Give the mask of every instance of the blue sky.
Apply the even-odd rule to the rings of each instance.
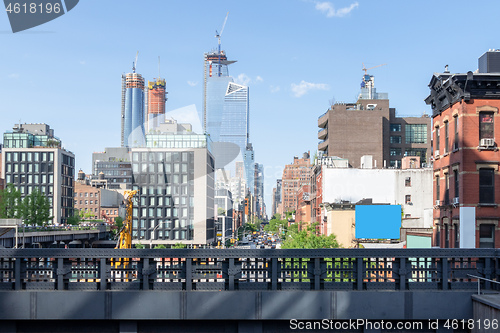
[[[139,54],[137,71],[150,80],[158,76],[158,56],[161,56],[161,76],[166,78],[168,94],[167,112],[193,105],[200,111],[202,100],[203,53],[216,48],[215,30],[220,29],[228,11],[229,15],[222,37],[222,46],[229,58],[238,62],[230,67],[230,74],[250,87],[250,140],[254,146],[256,161],[265,165],[266,203],[270,210],[272,189],[285,164],[293,162],[293,156],[310,150],[312,156],[317,148],[317,118],[326,111],[332,98],[338,102],[354,102],[359,91],[363,62],[367,68],[383,64],[388,64],[368,72],[375,76],[377,91],[389,93],[390,104],[401,115],[420,115],[431,110],[423,101],[428,93],[428,84],[433,72],[441,72],[448,63],[451,72],[464,72],[477,69],[477,58],[490,48],[500,48],[496,26],[500,9],[500,1],[426,1],[349,1],[264,0],[246,1],[188,1],[132,0],[112,1],[82,0],[72,11],[52,21],[24,32],[12,34],[6,13],[0,13],[0,132],[8,131],[18,122],[50,124],[67,149],[75,153],[77,168],[90,173],[92,152],[120,145],[121,73],[130,72],[137,50]]]

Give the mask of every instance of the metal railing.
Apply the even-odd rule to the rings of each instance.
[[[106,249],[0,249],[0,290],[184,290],[188,291],[265,290],[335,290],[361,291],[366,290],[473,290],[479,282],[484,289],[495,290],[498,286],[487,281],[500,281],[500,250],[492,249],[300,249],[287,250],[259,249],[134,249],[128,250]]]
[[[498,284],[500,285],[500,282],[484,278],[484,277],[475,276],[475,275],[468,274],[468,276],[473,278],[476,279],[477,279],[477,285],[478,295],[482,294],[481,293],[481,288],[480,290],[481,284],[481,280],[486,281],[484,282],[489,282],[493,283]]]

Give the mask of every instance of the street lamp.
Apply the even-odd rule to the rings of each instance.
[[[159,226],[166,222],[167,221],[160,221],[153,229],[150,234],[150,250],[152,247],[152,240],[154,233]]]

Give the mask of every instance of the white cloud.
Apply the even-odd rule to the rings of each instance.
[[[237,78],[235,79],[235,83],[241,84],[247,86],[252,80],[246,74],[242,73],[243,74],[239,74]]]
[[[302,80],[298,85],[292,83],[291,85],[291,89],[295,97],[300,97],[306,94],[311,90],[329,90],[329,86],[327,84],[319,83],[312,83]]]
[[[257,76],[256,79],[257,82],[261,82],[264,81],[262,77],[261,76]]]
[[[17,73],[11,73],[13,74],[9,74],[8,77],[8,78],[17,79],[21,76]]]
[[[196,86],[198,83],[197,81],[187,81],[188,85],[192,87]]]
[[[271,85],[270,88],[271,93],[275,93],[279,91],[280,91],[280,86],[275,86]]]
[[[336,10],[335,9],[334,5],[330,2],[327,1],[323,2],[315,1],[315,9],[316,9],[324,13],[325,13],[328,18],[335,17],[342,17],[347,15],[353,10],[359,6],[358,2],[354,2],[348,7],[341,8]]]

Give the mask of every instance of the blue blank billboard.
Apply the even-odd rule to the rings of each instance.
[[[401,205],[356,205],[355,210],[355,237],[359,239],[400,239],[401,215]]]

